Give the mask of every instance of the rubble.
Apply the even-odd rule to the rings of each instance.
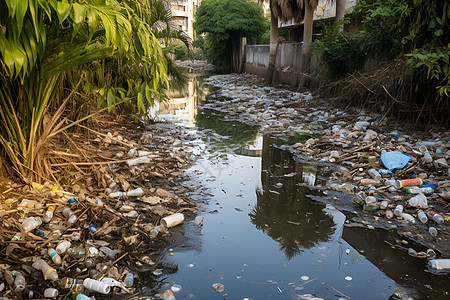
[[[270,87],[264,85],[263,79],[248,74],[242,75],[231,74],[213,76],[206,79],[206,83],[220,89],[215,95],[211,95],[203,107],[225,113],[228,120],[237,120],[253,125],[260,125],[262,134],[269,134],[285,140],[286,144],[282,148],[289,151],[300,159],[330,167],[335,170],[328,188],[355,195],[354,201],[349,210],[357,213],[360,220],[368,221],[376,227],[384,223],[388,224],[387,228],[396,228],[401,234],[437,250],[444,256],[450,256],[450,247],[448,226],[450,219],[449,203],[450,187],[450,131],[446,128],[438,128],[431,132],[408,131],[403,124],[395,124],[382,116],[366,113],[362,110],[352,109],[343,110],[332,108],[314,97],[308,92],[302,93],[288,90],[284,87]],[[424,223],[419,221],[418,215],[421,210],[428,215],[429,220]],[[418,193],[422,203],[416,205],[410,202]],[[335,197],[337,201],[348,201],[346,197]]]

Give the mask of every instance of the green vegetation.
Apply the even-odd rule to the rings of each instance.
[[[238,67],[235,62],[239,49],[241,36],[249,38],[256,37],[264,30],[264,21],[262,8],[255,2],[248,0],[204,0],[198,10],[196,16],[196,20],[194,27],[198,34],[207,33],[206,37],[205,46],[207,57],[217,68],[228,71],[237,71]]]
[[[330,71],[331,76],[336,78],[353,72],[356,68],[361,66],[359,58],[374,58],[386,64],[370,75],[359,75],[359,73],[339,82],[342,98],[350,99],[348,104],[361,103],[362,97],[366,97],[366,101],[379,104],[385,111],[407,113],[414,119],[426,119],[440,122],[444,119],[448,120],[450,105],[448,98],[450,91],[450,62],[449,58],[450,42],[449,28],[450,6],[448,1],[430,0],[367,0],[358,2],[352,17],[353,21],[361,22],[360,28],[353,34],[345,33],[332,29],[325,30],[323,39],[317,42],[317,48],[323,61]],[[367,90],[356,92],[361,100],[350,94],[358,84],[351,83],[355,76],[359,76],[360,86]],[[380,103],[379,98],[398,103],[389,105]],[[386,77],[385,68],[390,68],[390,77]],[[368,83],[369,78],[373,80],[374,84]],[[339,88],[329,85],[334,91]],[[378,87],[384,87],[378,91]]]
[[[174,39],[186,40],[180,32],[172,31],[170,9],[164,0],[115,1],[105,0],[32,0],[28,1],[0,0],[0,118],[3,125],[0,130],[0,142],[2,146],[2,161],[7,162],[13,167],[8,170],[19,175],[23,181],[56,180],[48,163],[47,148],[49,140],[89,117],[80,115],[78,108],[88,104],[113,110],[118,104],[125,103],[143,113],[147,107],[157,101],[163,101],[170,82],[175,83],[183,78],[180,70],[169,60],[168,51],[159,46],[162,40],[166,46]]]

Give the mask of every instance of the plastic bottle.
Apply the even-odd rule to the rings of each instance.
[[[386,218],[389,219],[393,218],[393,212],[391,210],[387,209],[385,213]]]
[[[398,217],[401,217],[401,215],[403,211],[403,206],[401,205],[397,205],[395,209],[394,210],[394,215]]]
[[[109,293],[111,288],[110,287],[109,285],[103,282],[99,281],[89,278],[88,278],[83,281],[83,286],[87,289],[104,294],[108,294]]]
[[[434,237],[436,237],[438,233],[438,230],[434,227],[429,227],[428,230],[429,234]]]
[[[366,186],[373,185],[373,186],[381,184],[382,183],[378,180],[370,179],[361,179],[360,184],[364,186]]]
[[[392,172],[386,169],[379,169],[378,172],[379,174],[385,177],[388,177]]]
[[[381,180],[382,176],[381,175],[377,170],[373,169],[369,169],[368,172],[368,173],[373,179],[378,181]]]
[[[80,294],[77,295],[76,300],[95,300],[95,298],[86,296],[86,295],[80,293]]]
[[[127,160],[127,163],[129,167],[140,164],[146,164],[151,162],[150,158],[145,156],[141,156],[136,158]]]
[[[54,206],[49,206],[43,217],[42,221],[45,223],[46,223],[50,222],[54,214],[54,208],[55,210]]]
[[[69,248],[66,253],[73,257],[79,259],[83,257],[86,253],[86,252],[85,248],[79,247],[75,247],[77,248]]]
[[[60,285],[62,289],[68,289],[75,293],[79,293],[83,291],[84,290],[83,281],[82,279],[77,279],[66,277],[64,277],[61,281],[61,285]]]
[[[54,231],[50,234],[48,238],[51,240],[56,240],[60,238],[61,236],[61,232],[60,230],[56,230]]]
[[[413,257],[417,257],[417,253],[416,250],[412,249],[414,248],[409,248],[408,250],[408,254]]]
[[[108,247],[104,246],[102,247],[101,247],[98,249],[104,253],[104,254],[113,259],[117,254],[118,253]]]
[[[71,242],[67,241],[63,241],[59,243],[56,248],[56,252],[61,255],[62,254],[63,254],[70,248],[71,244]]]
[[[411,198],[410,198],[408,202],[410,206],[420,208],[428,208],[428,204],[426,196],[424,194],[420,193],[415,196]]]
[[[412,187],[407,189],[407,192],[411,194],[416,194],[423,193],[425,195],[429,195],[433,194],[434,191],[433,188],[429,187]]]
[[[92,224],[91,225],[90,223],[89,228],[91,232],[92,234],[93,232],[93,234],[97,232],[97,231],[96,227]]]
[[[416,179],[401,180],[397,180],[395,183],[395,187],[398,189],[400,189],[404,187],[417,186],[422,186],[423,184],[423,182],[421,178],[414,178]]]
[[[174,300],[176,299],[171,290],[167,290],[159,296],[160,299],[169,300]]]
[[[413,216],[407,213],[401,213],[401,217],[405,220],[411,223],[415,223],[415,220]]]
[[[15,278],[14,281],[15,291],[19,293],[21,293],[25,288],[26,282],[25,278],[20,272],[14,271],[13,270],[12,274]]]
[[[358,194],[356,195],[352,198],[353,202],[361,206],[364,205],[365,201],[363,197],[361,196],[363,195]]]
[[[450,270],[450,259],[434,259],[429,261],[428,260],[428,264],[432,269],[439,270]]]
[[[52,248],[49,248],[48,250],[48,254],[51,258],[53,262],[57,265],[60,265],[61,263],[61,258],[59,254]]]
[[[40,226],[42,223],[41,219],[38,217],[27,217],[29,218],[25,218],[21,226],[21,230],[24,232],[29,232],[34,229]]]
[[[417,216],[418,214],[418,218],[422,223],[426,223],[428,220],[428,218],[426,214],[421,210],[419,210]]]
[[[152,228],[149,234],[151,238],[156,238],[158,235],[160,231],[157,227],[153,227],[155,228]]]
[[[444,218],[440,215],[437,213],[433,211],[428,211],[427,214],[429,218],[434,219],[432,220],[439,224],[443,224],[444,222]]]
[[[21,239],[21,232],[19,232],[15,234],[11,239],[11,241],[17,241]]]
[[[56,298],[58,295],[58,290],[54,288],[48,288],[44,290],[44,297],[47,298]]]
[[[51,268],[44,260],[40,259],[39,259],[33,263],[32,267],[38,270],[42,271],[45,280],[49,280],[53,281],[58,280],[58,275],[55,269]]]
[[[126,287],[132,287],[134,283],[134,274],[132,273],[128,273],[125,278],[124,281],[125,288]]]
[[[138,188],[127,192],[114,192],[109,194],[109,197],[113,198],[127,196],[141,196],[143,195],[143,191],[142,188]]]
[[[373,206],[377,201],[377,199],[375,197],[371,196],[367,196],[365,199],[365,203],[370,206]]]
[[[69,226],[75,223],[77,217],[74,213],[70,208],[66,207],[67,208],[64,208],[63,212],[62,212],[65,217],[68,218],[67,222]]]
[[[383,200],[380,204],[380,209],[384,209],[383,210],[387,208],[389,204],[390,203],[386,200]]]
[[[424,154],[424,158],[425,162],[430,163],[434,160],[433,159],[430,153],[431,152],[426,151]]]

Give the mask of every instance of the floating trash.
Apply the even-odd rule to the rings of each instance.
[[[310,277],[305,275],[304,275],[300,277],[302,278],[301,279],[305,281],[309,280]]]
[[[352,277],[348,276],[347,275],[344,279],[348,281],[351,281],[352,279]]]
[[[153,271],[153,275],[158,276],[162,274],[162,269],[157,269]]]
[[[224,291],[224,284],[220,283],[214,283],[213,285],[212,283],[212,287],[216,292],[220,293]]]
[[[182,290],[182,286],[177,284],[174,284],[171,288],[172,292],[176,293],[177,292],[181,291]]]
[[[187,268],[193,268],[194,266],[195,265],[191,263],[187,265]]]

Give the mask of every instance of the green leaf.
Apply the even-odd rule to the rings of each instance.
[[[51,22],[51,10],[49,4],[47,0],[38,0],[38,5],[43,9],[47,16],[50,20]]]
[[[60,24],[62,24],[67,18],[70,14],[72,5],[66,0],[61,0],[63,1],[57,2],[56,9],[58,17]]]
[[[442,35],[443,34],[443,30],[441,29],[437,30],[434,32],[434,35],[438,37]]]
[[[28,8],[28,0],[19,0],[17,4],[16,13],[15,17],[18,30],[18,32],[21,32],[22,30],[23,24],[23,20],[25,16],[26,12]]]
[[[74,16],[74,23],[77,24],[84,22],[86,14],[87,7],[85,5],[77,4],[79,3],[75,3],[73,4]]]

